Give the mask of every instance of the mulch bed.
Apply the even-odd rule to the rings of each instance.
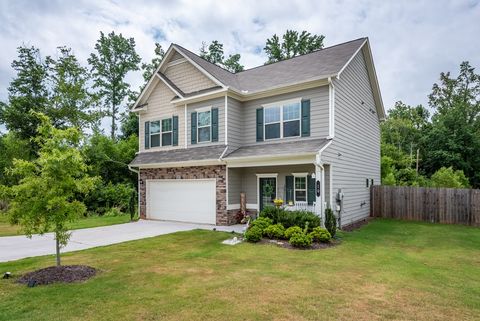
[[[285,248],[296,250],[317,250],[334,247],[335,246],[341,243],[339,242],[341,241],[332,239],[331,242],[327,243],[320,243],[314,242],[311,247],[305,248],[300,248],[292,246],[287,240],[279,240],[264,238],[263,238],[257,243],[262,244],[269,244],[274,245]]]
[[[368,224],[373,218],[369,218],[371,217],[364,219],[348,225],[343,227],[342,226],[342,231],[351,232],[358,229],[363,226]]]
[[[55,283],[66,283],[79,282],[84,281],[96,275],[97,270],[89,266],[81,265],[67,265],[65,266],[55,266],[49,267],[31,272],[24,275],[19,278],[16,282],[23,284],[29,284],[33,286],[40,285],[45,285]]]

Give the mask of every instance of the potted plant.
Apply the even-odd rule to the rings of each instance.
[[[280,208],[283,204],[284,203],[283,199],[277,198],[275,200],[274,198],[274,203],[277,208]]]

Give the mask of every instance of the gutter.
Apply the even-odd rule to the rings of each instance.
[[[220,156],[218,160],[220,162],[224,161],[223,160],[223,156],[224,157],[228,149],[228,145],[227,144],[224,150]]]

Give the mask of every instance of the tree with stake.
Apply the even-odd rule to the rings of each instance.
[[[59,129],[55,128],[47,116],[37,113],[33,113],[40,121],[37,138],[33,138],[40,147],[37,159],[31,161],[15,159],[12,168],[8,170],[13,174],[20,177],[19,183],[10,187],[0,186],[0,192],[10,200],[7,212],[10,222],[21,226],[28,238],[37,233],[42,234],[52,231],[55,235],[56,245],[56,264],[60,267],[60,249],[67,244],[70,236],[68,229],[68,223],[73,221],[85,213],[87,207],[77,198],[92,190],[98,179],[97,177],[90,177],[87,173],[88,168],[78,147],[82,139],[82,133],[77,128]]]
[[[91,66],[91,69],[94,80],[94,87],[99,90],[98,94],[110,108],[106,115],[111,117],[111,138],[115,140],[115,134],[117,127],[116,121],[118,120],[119,108],[122,103],[130,92],[130,84],[124,80],[128,72],[139,70],[139,65],[141,59],[135,50],[135,40],[132,38],[124,38],[121,34],[117,35],[113,31],[106,36],[100,31],[100,37],[95,46],[96,53],[92,53],[88,61]]]

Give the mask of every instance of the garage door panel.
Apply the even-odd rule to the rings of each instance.
[[[153,219],[168,220],[199,223],[215,224],[216,210],[216,197],[215,180],[153,180],[147,182],[147,192],[148,196],[147,213],[147,218]]]

